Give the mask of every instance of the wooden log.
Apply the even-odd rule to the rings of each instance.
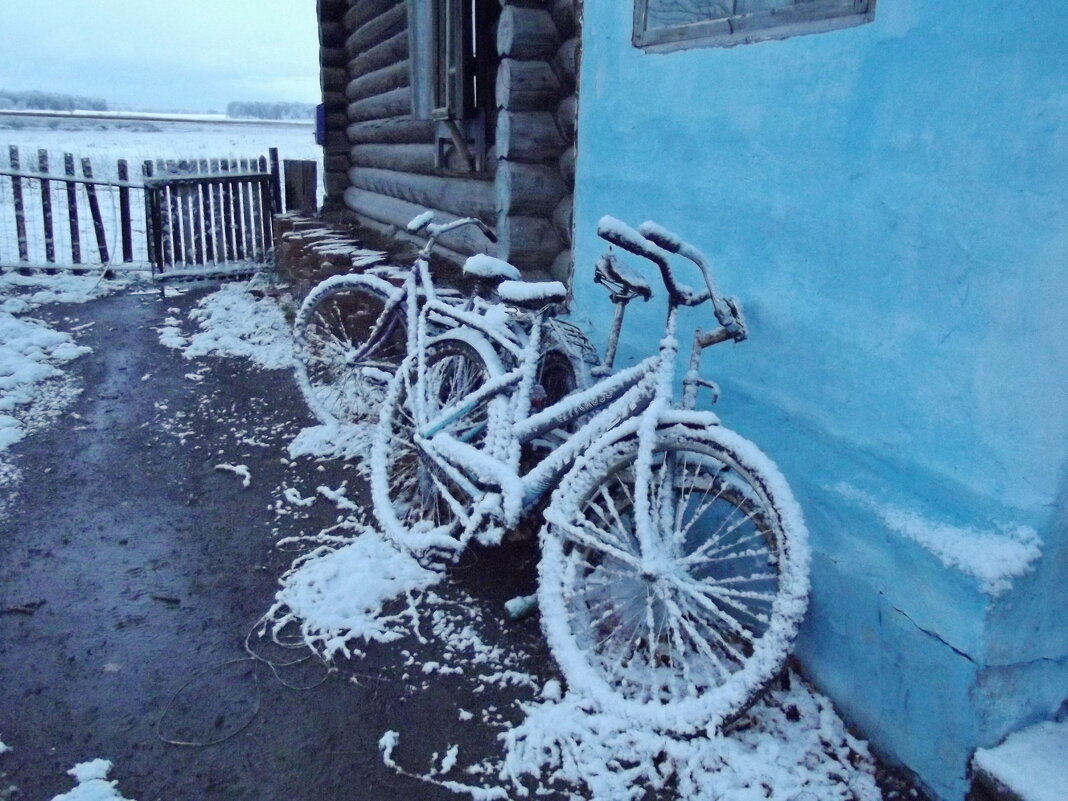
[[[341,92],[343,93],[349,77],[347,67],[323,67],[320,71],[320,85],[322,92]]]
[[[551,165],[538,165],[502,160],[498,164],[496,176],[497,209],[499,214],[511,215],[550,217],[557,204],[568,191],[556,167]]]
[[[352,186],[403,200],[427,208],[436,209],[460,216],[475,216],[491,220],[497,210],[494,182],[462,178],[410,174],[401,172],[361,167],[353,167],[349,172],[349,179]]]
[[[574,195],[569,193],[564,196],[553,210],[551,218],[555,229],[564,244],[570,247],[572,240],[573,218],[573,205]]]
[[[516,112],[502,111],[498,116],[496,139],[497,156],[501,158],[532,163],[555,161],[567,145],[560,133],[554,114],[550,112]]]
[[[319,31],[319,39],[321,47],[326,47],[337,48],[343,50],[344,44],[347,34],[343,24],[339,21],[334,21],[324,20],[320,18]]]
[[[566,183],[570,186],[574,186],[575,181],[576,161],[576,147],[573,145],[561,154],[558,164],[559,171]]]
[[[428,209],[424,206],[397,198],[350,186],[344,193],[345,206],[352,211],[387,225],[394,226],[403,231],[412,219]],[[438,240],[448,249],[458,254],[468,255],[482,252],[495,253],[495,248],[481,233],[472,226],[467,226],[444,235]],[[442,223],[456,220],[456,216],[441,210],[433,210],[437,222]]]
[[[24,200],[21,179],[16,176],[11,176],[16,227],[16,236],[18,244],[19,260],[23,262],[29,262],[28,241],[26,229],[26,221]],[[9,150],[9,161],[12,171],[20,172],[20,160],[18,146],[10,145]]]
[[[341,132],[344,136],[344,132],[349,123],[346,104],[340,112],[336,112],[328,113],[325,118],[326,132]]]
[[[347,114],[350,122],[356,122],[400,116],[410,111],[411,105],[411,92],[410,87],[403,87],[385,93],[351,103],[347,106]]]
[[[398,34],[407,30],[407,11],[406,4],[402,2],[394,5],[391,9],[370,20],[352,32],[347,38],[345,44],[345,51],[347,55],[351,59]]]
[[[55,263],[55,250],[51,190],[51,183],[43,178],[40,182],[43,228],[45,240],[46,262]],[[49,172],[49,162],[47,149],[38,149],[38,166],[41,174],[46,176]],[[127,204],[129,189],[120,189],[120,195],[125,190],[127,197]]]
[[[434,122],[427,120],[415,120],[404,115],[392,118],[366,121],[350,124],[346,129],[347,138],[351,144],[388,144],[429,143],[434,141]]]
[[[511,5],[502,9],[497,30],[497,41],[498,53],[503,57],[522,59],[550,59],[560,46],[559,33],[550,13],[543,8],[530,8]]]
[[[344,92],[339,91],[322,92],[322,101],[327,113],[338,111],[343,112],[348,102]]]
[[[323,161],[324,167],[324,172],[330,172],[346,174],[348,170],[352,165],[349,154],[332,154],[325,157]]]
[[[345,89],[344,96],[349,101],[361,100],[379,94],[410,85],[410,61],[406,58],[395,63],[374,71],[351,79]]]
[[[398,61],[409,57],[408,31],[404,30],[378,45],[371,48],[351,59],[347,66],[348,77],[355,77],[370,73],[388,66]]]
[[[498,219],[498,255],[521,269],[536,269],[548,271],[557,255],[563,248],[551,222],[542,217],[532,217],[500,215]]]
[[[160,241],[159,237],[160,225],[158,217],[158,190],[146,187],[144,195],[146,230],[146,248],[148,261],[152,264],[154,274],[163,268],[160,259]],[[145,160],[142,164],[142,174],[145,184],[154,175],[153,164],[151,160]]]
[[[556,117],[559,128],[564,139],[569,143],[573,143],[576,139],[578,108],[578,98],[574,95],[569,95],[562,100],[557,109]]]
[[[510,111],[535,111],[551,109],[559,99],[562,91],[559,80],[550,65],[544,61],[523,61],[507,58],[500,62],[497,75],[496,88],[496,102],[498,107]]]
[[[71,253],[73,264],[81,263],[80,229],[79,222],[77,195],[77,185],[70,181],[66,186],[66,193],[71,244]],[[73,154],[64,153],[64,169],[66,176],[75,177],[75,166]]]
[[[133,262],[132,222],[131,217],[130,190],[125,186],[120,186],[118,191],[119,197],[120,231],[122,258],[124,262]],[[129,173],[128,162],[124,159],[119,159],[117,163],[117,172],[119,181],[125,183],[129,181]],[[49,229],[51,226],[50,209],[46,219]],[[47,156],[46,151],[40,151]]]
[[[347,10],[343,12],[342,23],[346,30],[350,33],[357,30],[373,19],[397,6],[405,7],[405,0],[358,0],[358,2],[350,2]]]
[[[579,34],[578,16],[576,9],[576,0],[548,0],[547,7],[558,30],[561,39],[567,39]]]
[[[349,153],[349,160],[353,166],[369,167],[423,174],[433,174],[437,172],[435,164],[436,146],[432,144],[361,144],[352,146]]]
[[[321,46],[319,52],[319,62],[322,67],[346,67],[349,60],[344,48],[333,48]]]
[[[90,212],[92,218],[101,264],[107,264],[110,260],[106,237],[105,227],[94,184],[88,183],[85,186]],[[84,156],[81,160],[82,171],[85,178],[93,179],[93,171],[90,159]]]
[[[578,38],[572,38],[563,43],[553,58],[551,64],[559,79],[564,92],[572,92],[577,85],[579,42]]]
[[[323,146],[324,153],[327,157],[340,155],[347,157],[350,146],[350,144],[344,131],[344,126],[334,129],[328,127]]]

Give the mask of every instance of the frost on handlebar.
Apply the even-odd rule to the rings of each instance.
[[[416,233],[424,228],[433,221],[434,215],[432,211],[425,211],[414,218],[408,223],[406,227],[409,232]]]

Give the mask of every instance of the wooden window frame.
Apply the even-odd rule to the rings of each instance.
[[[698,47],[725,47],[793,36],[825,32],[864,24],[874,20],[876,0],[817,0],[783,8],[687,24],[649,29],[648,24],[648,0],[635,0],[633,42],[635,46],[648,51],[661,52]]]
[[[487,128],[493,113],[492,89],[490,76],[492,71],[485,55],[495,60],[496,54],[485,32],[474,22],[485,0],[407,0],[409,25],[409,54],[412,94],[412,114],[415,119],[433,120],[436,124],[437,166],[444,170],[445,152],[450,144],[460,151],[467,166],[466,172],[485,172],[487,168]],[[474,63],[474,53],[483,53],[481,63]]]

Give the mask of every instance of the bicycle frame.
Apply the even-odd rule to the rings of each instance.
[[[584,453],[594,453],[627,437],[638,436],[638,474],[646,476],[653,457],[657,431],[671,416],[678,344],[675,334],[679,307],[712,302],[721,328],[707,334],[699,331],[694,342],[689,371],[695,374],[702,349],[718,342],[744,338],[745,330],[735,306],[717,299],[706,264],[692,258],[705,276],[707,291],[696,295],[676,283],[665,258],[654,243],[614,220],[602,227],[602,237],[660,265],[669,297],[664,333],[656,355],[595,383],[592,387],[566,397],[534,414],[529,414],[544,314],[535,315],[528,341],[521,349],[487,322],[485,317],[440,308],[431,299],[421,313],[435,310],[481,333],[517,358],[517,366],[439,412],[416,432],[418,444],[434,469],[444,473],[474,499],[494,491],[503,495],[499,513],[506,528],[516,525],[520,516],[535,506]],[[508,436],[477,453],[445,432],[449,426],[477,408],[504,397],[507,410],[503,428]],[[520,474],[520,448],[551,431],[579,420],[592,412],[592,416],[525,474]],[[646,481],[638,481],[635,511],[643,519],[649,520],[649,489]],[[696,382],[688,373],[681,409],[692,413],[696,401]],[[470,538],[481,523],[486,504],[477,504],[461,539]],[[712,413],[693,413],[705,426],[719,423]],[[449,502],[459,509],[464,505],[450,496]],[[647,524],[638,529],[651,537]],[[421,357],[420,372],[425,368],[425,357]]]

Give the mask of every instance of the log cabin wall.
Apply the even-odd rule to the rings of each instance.
[[[497,226],[500,242],[495,252],[530,274],[547,274],[564,281],[570,277],[571,210],[573,189],[578,25],[577,0],[502,0],[496,40],[500,57],[496,72],[496,126],[489,136],[486,168],[480,173],[464,173],[460,164],[448,163],[449,170],[435,167],[435,122],[414,118],[409,55],[408,4],[406,0],[319,0],[323,97],[327,116],[326,172],[328,209],[347,209],[364,222],[402,229],[410,219],[429,207],[442,219],[473,215]],[[443,254],[453,259],[494,250],[476,230],[465,229],[444,239]]]
[[[579,41],[579,0],[549,0],[534,3],[521,0],[502,0],[503,9],[498,28],[498,50],[501,60],[497,76],[497,105],[499,110],[496,141],[499,162],[496,183],[498,206],[497,224],[502,255],[522,269],[543,271],[566,284],[571,274],[571,238],[574,179]]]

